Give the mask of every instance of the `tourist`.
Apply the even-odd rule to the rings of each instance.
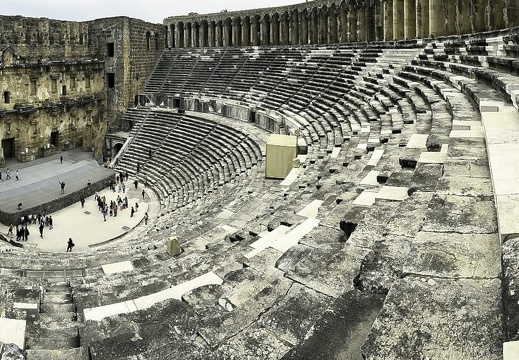
[[[39,225],[40,238],[42,238],[43,239],[44,225],[42,224]]]
[[[135,211],[133,206],[132,208],[131,206],[131,213],[130,217],[133,217]]]
[[[138,187],[138,180],[134,180],[134,185],[136,190]],[[0,174],[0,180],[1,178],[1,172]]]
[[[66,252],[72,252],[72,249],[75,245],[71,238],[70,237],[67,243],[67,248]]]
[[[28,229],[26,225],[22,230],[22,234],[25,241],[28,241],[28,237],[30,234],[29,230]]]
[[[4,180],[2,178],[2,174],[0,170],[0,179],[3,183]]]
[[[61,190],[61,194],[64,194],[65,184],[65,182],[61,182],[58,178],[58,181],[60,185]]]
[[[19,170],[16,170],[16,180],[19,180]]]
[[[83,196],[81,196],[80,201],[82,209],[83,207],[84,209],[85,200]]]
[[[144,201],[145,194],[145,191],[143,188],[142,193],[142,197]]]
[[[62,165],[63,161],[63,157],[61,154],[60,158],[60,162]]]
[[[53,220],[51,215],[49,215],[47,221],[49,226],[49,230],[52,230],[53,228]]]
[[[10,173],[10,169],[8,168],[7,167],[6,174],[6,180],[12,179],[11,178]]]
[[[144,220],[146,226],[147,225],[148,219],[148,213],[146,212],[144,216]]]
[[[12,223],[10,223],[8,229],[7,235],[12,236],[13,236],[13,229],[14,227]]]

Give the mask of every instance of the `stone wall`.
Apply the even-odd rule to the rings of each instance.
[[[163,26],[125,17],[107,18],[84,22],[61,21],[42,18],[37,19],[18,16],[0,16],[0,139],[11,143],[2,147],[4,151],[9,150],[7,155],[22,161],[29,161],[48,153],[49,143],[62,150],[81,146],[88,151],[94,149],[96,158],[100,159],[105,155],[104,138],[109,130],[122,128],[120,120],[127,108],[134,105],[135,98],[143,87],[162,51],[165,43],[165,32]]]
[[[466,34],[470,33],[503,29],[519,25],[519,7],[516,0],[318,0],[289,6],[228,12],[224,10],[219,13],[203,15],[192,13],[186,16],[177,16],[164,19],[164,24],[168,30],[168,43],[170,47],[206,47],[323,44],[343,42],[370,41],[387,41]]]

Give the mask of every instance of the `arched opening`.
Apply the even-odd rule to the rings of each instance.
[[[174,48],[176,47],[176,38],[175,40],[176,34],[176,28],[174,24],[172,24],[170,25],[171,41],[171,47]]]
[[[146,34],[146,49],[149,50],[150,50],[151,42],[151,33],[148,31]]]
[[[176,31],[176,35],[178,40],[177,45],[180,49],[181,48],[185,47],[184,38],[184,25],[182,22],[178,22],[178,27]]]
[[[119,153],[123,146],[123,143],[117,142],[119,143],[117,143],[113,146],[112,153],[112,157],[114,157]]]

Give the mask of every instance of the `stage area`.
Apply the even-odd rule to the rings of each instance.
[[[139,223],[148,209],[148,196],[142,197],[143,184],[139,184],[136,190],[131,178],[126,184],[126,193],[111,191],[107,188],[99,192],[99,196],[105,196],[108,204],[112,200],[116,200],[118,195],[123,198],[128,197],[129,208],[119,211],[117,217],[107,216],[105,222],[93,196],[87,197],[83,209],[79,201],[61,210],[46,214],[53,217],[53,229],[45,228],[42,240],[39,233],[38,224],[32,224],[28,226],[30,233],[28,241],[20,241],[24,248],[41,251],[66,252],[68,238],[72,238],[75,244],[73,252],[88,251],[92,245],[108,242],[126,233]],[[24,208],[33,207],[56,199],[86,187],[89,180],[93,183],[115,175],[114,171],[103,168],[92,158],[92,154],[79,149],[60,153],[50,157],[23,164],[10,160],[6,167],[1,169],[4,182],[0,181],[0,201],[3,210],[16,211],[17,203],[22,202]],[[66,183],[65,195],[61,195],[58,178]],[[137,202],[139,206],[138,211],[131,217],[131,209]],[[11,171],[11,179],[6,181],[5,177],[7,166]],[[7,234],[8,227],[2,223],[0,230],[2,234]],[[17,181],[15,177],[18,168],[20,180]],[[59,160],[62,154],[64,163]]]

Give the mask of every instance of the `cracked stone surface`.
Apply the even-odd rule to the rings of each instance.
[[[373,327],[361,349],[366,359],[440,358],[453,359],[501,359],[503,336],[501,328],[501,285],[499,279],[445,279],[409,276],[394,284],[387,296],[383,308],[374,323]]]

